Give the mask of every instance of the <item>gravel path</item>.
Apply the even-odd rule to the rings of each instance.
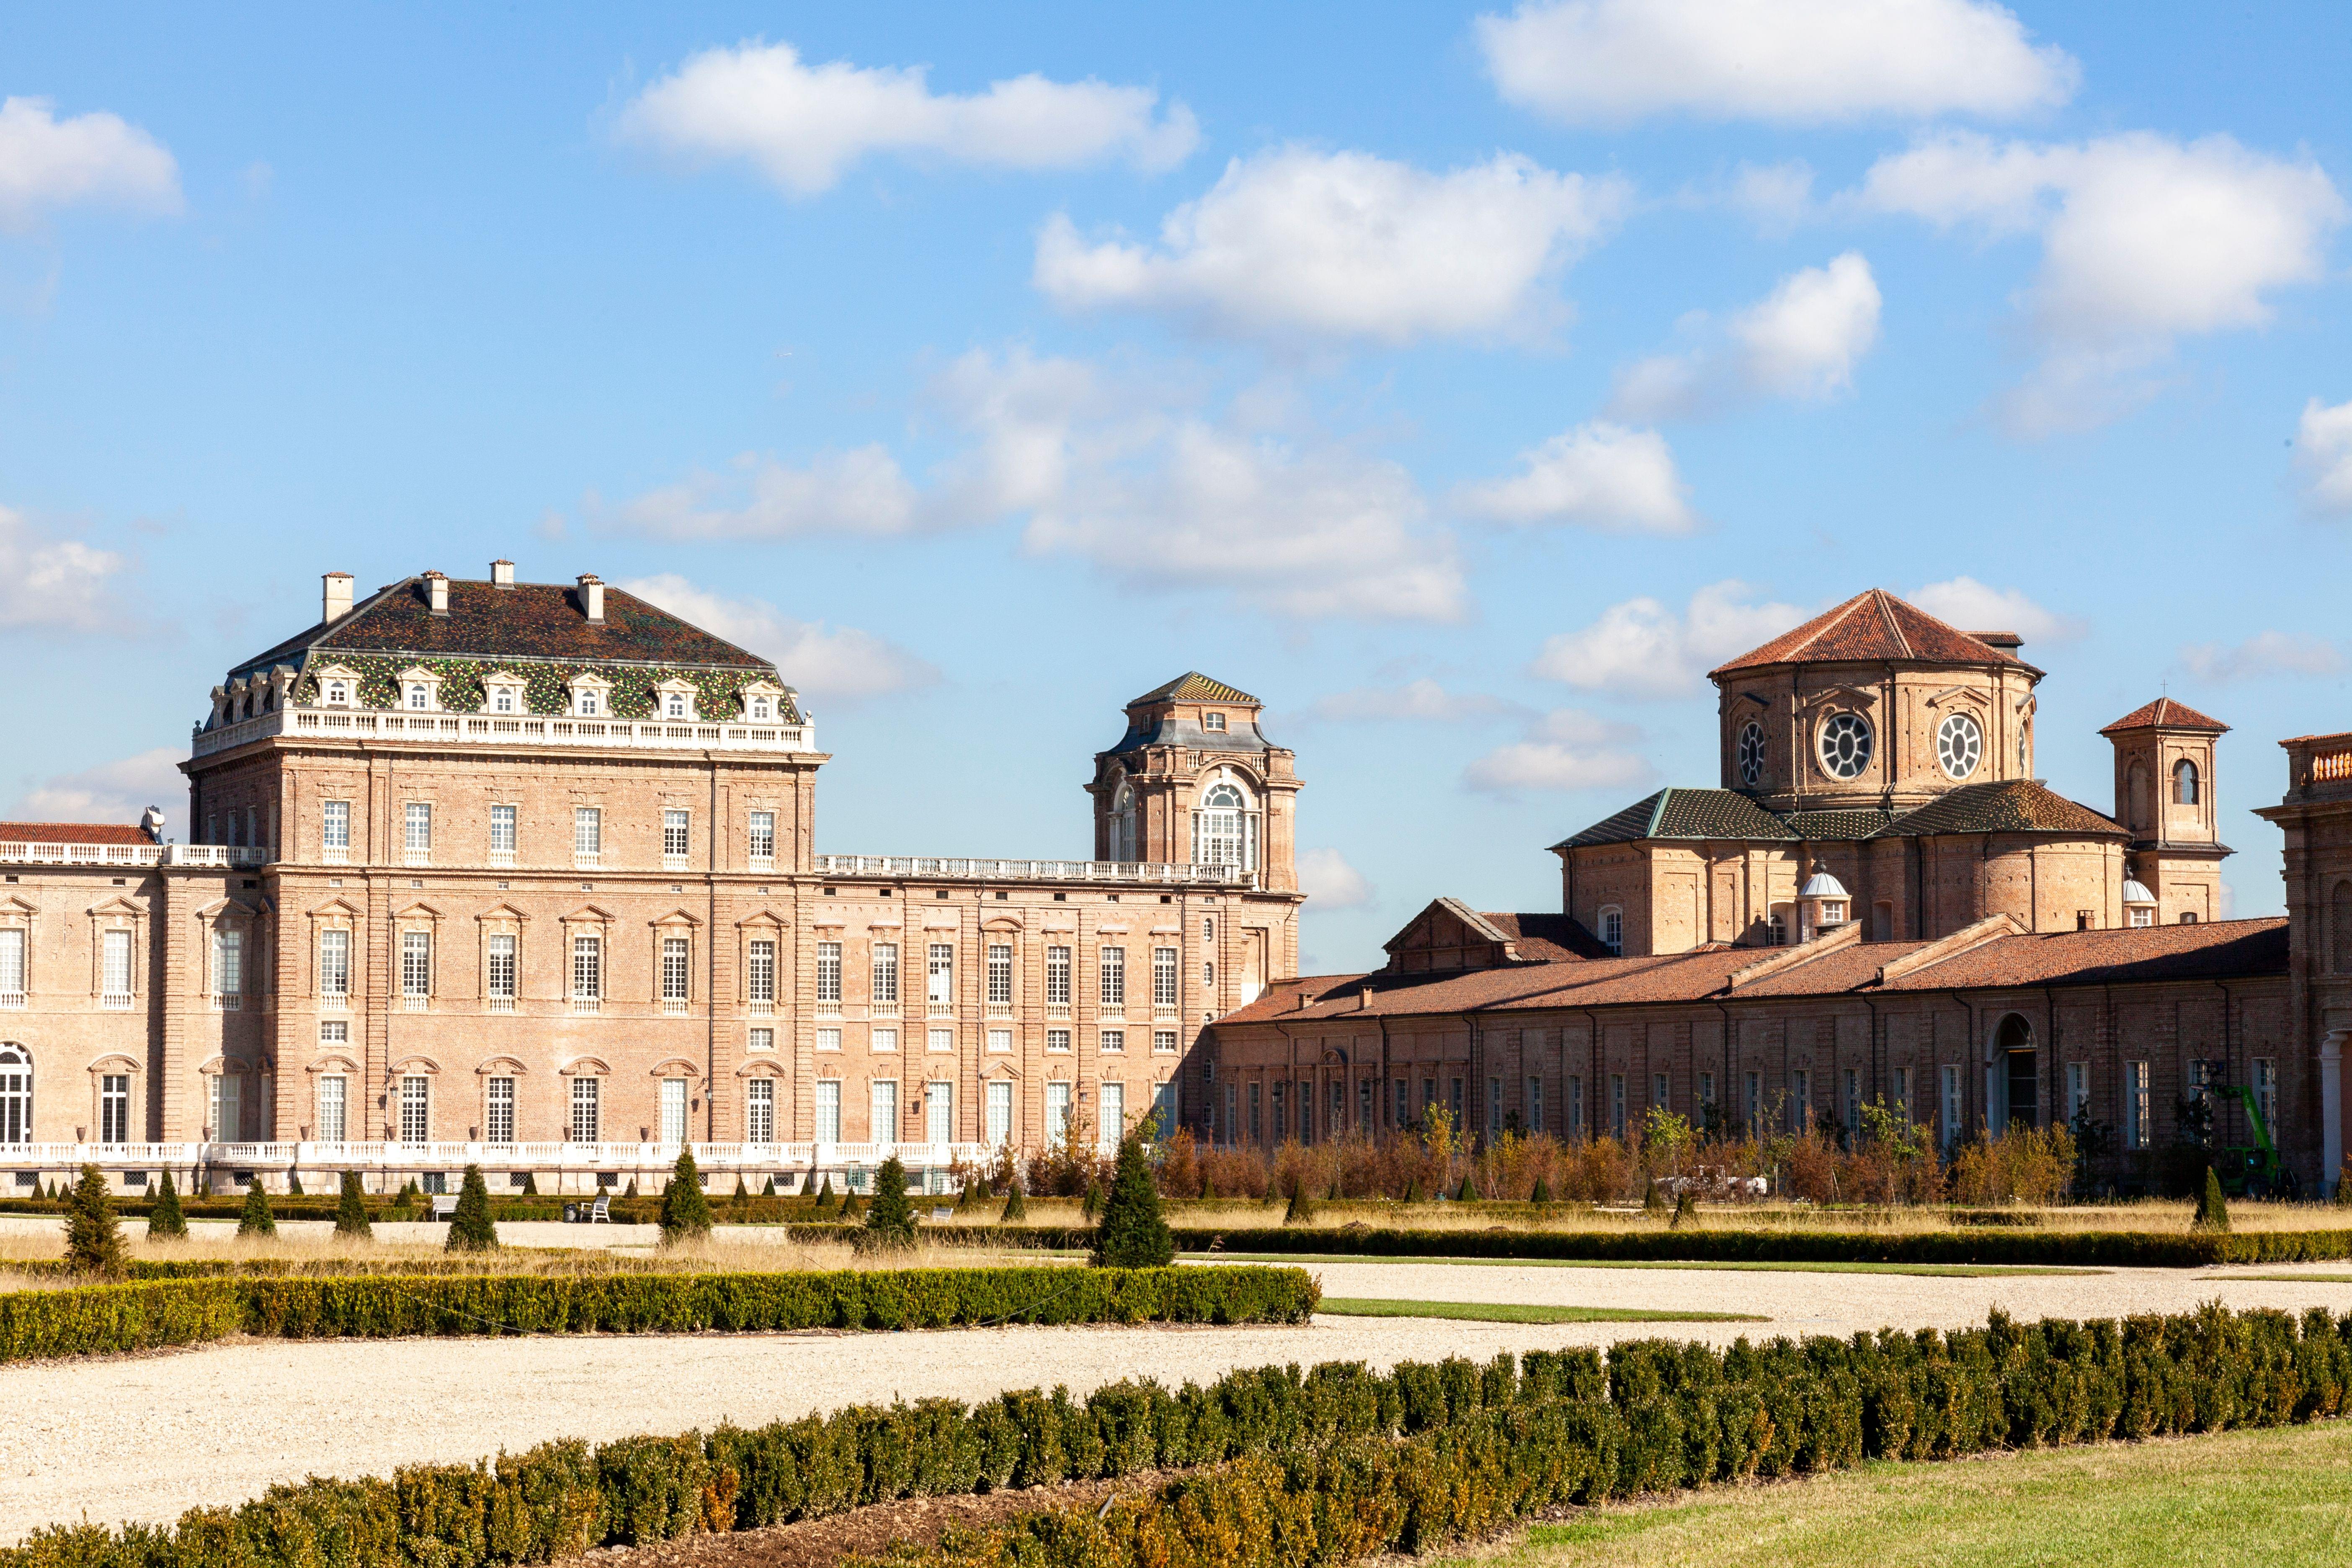
[[[631,1336],[373,1342],[240,1342],[131,1358],[0,1367],[0,1542],[47,1522],[172,1520],[190,1505],[240,1501],[281,1479],[384,1473],[404,1461],[462,1461],[562,1436],[596,1439],[711,1426],[724,1415],[747,1425],[899,1395],[979,1398],[1010,1388],[1062,1383],[1079,1392],[1127,1376],[1206,1380],[1239,1365],[1360,1359],[1372,1363],[1608,1342],[1654,1332],[1723,1343],[1743,1334],[1843,1333],[1872,1327],[1974,1326],[1996,1305],[2021,1318],[2187,1310],[2217,1297],[2233,1306],[2352,1308],[2352,1284],[2226,1280],[2215,1274],[2140,1270],[2094,1276],[1963,1279],[1878,1275],[1321,1263],[1317,1268],[1328,1294],[1439,1300],[1512,1301],[1734,1311],[1769,1314],[1769,1324],[1525,1325],[1324,1317],[1299,1328],[1015,1328],[867,1335]]]

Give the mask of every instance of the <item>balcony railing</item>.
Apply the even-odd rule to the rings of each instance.
[[[436,1141],[408,1142],[216,1142],[99,1143],[17,1143],[0,1146],[0,1161],[20,1170],[70,1172],[88,1163],[105,1170],[148,1170],[212,1165],[279,1175],[286,1170],[456,1170],[469,1163],[494,1169],[574,1170],[601,1169],[658,1173],[673,1167],[683,1146],[704,1172],[781,1168],[836,1170],[877,1166],[894,1153],[909,1167],[943,1168],[958,1161],[973,1164],[989,1154],[990,1146],[976,1142],[494,1142]]]
[[[1121,862],[821,855],[813,858],[814,870],[820,875],[906,877],[921,879],[995,882],[1020,881],[1064,881],[1174,884],[1190,883],[1253,888],[1256,883],[1255,872],[1237,866],[1199,863]]]
[[[269,737],[289,734],[306,739],[362,740],[489,746],[551,746],[574,748],[696,751],[720,750],[803,752],[814,749],[813,726],[579,719],[564,717],[509,717],[290,708],[206,730],[200,726],[193,732],[192,755],[200,758]]]
[[[275,850],[269,847],[169,844],[111,844],[60,843],[26,840],[0,840],[0,862],[20,864],[95,865],[115,867],[132,867],[163,865],[247,868],[266,865],[275,858]]]

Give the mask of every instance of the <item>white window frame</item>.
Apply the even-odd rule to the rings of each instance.
[[[660,981],[662,1009],[665,1014],[684,1014],[690,1005],[691,940],[685,936],[666,934],[661,938],[660,959]]]
[[[432,992],[431,933],[425,930],[412,929],[402,931],[400,952],[402,990],[404,1011],[423,1010],[428,1005]]]
[[[890,1147],[898,1143],[899,1083],[896,1079],[877,1078],[871,1080],[869,1086],[869,1142],[878,1146]]]
[[[1059,1147],[1066,1142],[1071,1131],[1072,1087],[1067,1080],[1049,1080],[1045,1086],[1045,1108],[1046,1137],[1049,1147]]]
[[[486,960],[486,993],[491,1012],[513,1012],[516,998],[519,970],[519,935],[509,932],[492,932],[488,936]]]
[[[772,810],[753,810],[749,813],[747,831],[747,853],[751,869],[772,869],[774,864],[776,836],[775,832],[776,814]]]
[[[662,850],[664,869],[685,869],[691,852],[691,812],[681,808],[664,808],[662,822]]]
[[[985,1086],[985,1141],[992,1147],[1002,1148],[1010,1143],[1013,1135],[1013,1084],[1010,1079],[990,1079]]]
[[[894,942],[877,942],[872,944],[869,965],[869,996],[872,1006],[878,1012],[886,1008],[895,1016],[900,1005],[899,945]]]
[[[339,1144],[348,1141],[349,1078],[341,1072],[320,1075],[317,1082],[318,1140],[322,1142]]]
[[[952,1054],[955,1048],[955,1030],[950,1026],[932,1026],[927,1029],[927,1052],[930,1054]]]
[[[322,863],[336,864],[347,863],[351,847],[351,802],[347,800],[322,801],[320,848]]]
[[[1072,977],[1074,951],[1071,946],[1049,944],[1046,949],[1045,970],[1045,1001],[1050,1016],[1066,1016],[1072,1003]],[[1058,1015],[1053,1014],[1053,1009],[1062,1009]]]
[[[1098,1049],[1105,1054],[1124,1054],[1125,1030],[1118,1028],[1108,1028],[1098,1031]]]
[[[1013,1048],[1013,1031],[1010,1028],[991,1028],[986,1031],[985,1049],[991,1054],[1010,1054]]]
[[[106,929],[101,932],[101,1005],[114,1010],[127,1009],[131,1005],[136,981],[136,970],[133,934],[131,929],[118,926]]]
[[[572,1077],[569,1097],[566,1142],[574,1145],[592,1145],[601,1142],[601,1079],[593,1074],[582,1073]]]
[[[659,1080],[658,1125],[659,1142],[666,1147],[680,1147],[688,1141],[688,1084],[686,1079],[667,1077]]]
[[[1013,947],[1009,942],[990,942],[985,950],[985,1005],[991,1016],[1009,1016],[1013,1003]]]
[[[815,1004],[820,1010],[837,1013],[842,1004],[842,977],[843,944],[837,941],[823,941],[816,943]]]
[[[348,1006],[352,977],[351,956],[352,932],[343,927],[323,928],[319,934],[319,993],[322,1005],[331,1010],[341,1010]]]
[[[2151,1064],[2144,1060],[2125,1062],[2125,1147],[2132,1149],[2145,1149],[2152,1146],[2152,1116]]]
[[[103,1145],[118,1145],[130,1142],[129,1133],[131,1106],[130,1094],[130,1074],[101,1074],[100,1078],[100,1107],[99,1142]]]
[[[1122,946],[1106,946],[1098,949],[1098,1003],[1101,1007],[1124,1009],[1126,1003],[1126,949]]]
[[[495,866],[511,866],[514,862],[519,838],[519,807],[512,803],[493,803],[490,807],[489,826],[489,853],[491,864]]]
[[[517,1098],[515,1079],[509,1075],[495,1075],[485,1079],[485,1110],[484,1141],[496,1146],[515,1143]]]
[[[952,1010],[954,949],[952,942],[935,942],[927,943],[926,984],[926,1002],[933,1016],[940,1016],[943,1012]]]
[[[746,1000],[749,1012],[755,1016],[772,1016],[774,1009],[777,987],[778,942],[772,937],[756,937],[748,942],[746,973]],[[838,959],[836,951],[834,977],[836,1003],[838,987]]]
[[[600,933],[574,932],[571,943],[571,998],[574,1013],[592,1013],[600,1011],[604,990],[602,938]]]
[[[759,1075],[749,1079],[746,1086],[746,1141],[755,1145],[766,1145],[775,1143],[775,1079]]]
[[[429,865],[433,846],[433,802],[410,800],[404,802],[403,814],[404,832],[403,843],[404,864],[411,866]]]
[[[1178,1031],[1171,1029],[1165,1030],[1154,1030],[1152,1037],[1152,1050],[1155,1055],[1174,1055],[1178,1049]]]
[[[1152,951],[1152,1000],[1155,1012],[1174,1013],[1180,1006],[1180,951],[1172,946],[1155,946]]]
[[[573,855],[574,869],[601,869],[602,809],[596,806],[576,806],[574,810]]]
[[[223,1010],[241,1009],[244,992],[243,932],[237,929],[215,927],[213,935],[213,994],[216,1006]],[[5,989],[5,977],[0,977],[0,989]]]
[[[1612,955],[1622,955],[1622,911],[1619,906],[1602,906],[1599,912],[1600,940]]]
[[[821,1078],[815,1081],[814,1110],[816,1142],[821,1144],[838,1145],[842,1141],[842,1080],[836,1078]]]
[[[431,1127],[431,1079],[424,1074],[403,1075],[398,1094],[400,1143],[408,1144],[429,1142]]]

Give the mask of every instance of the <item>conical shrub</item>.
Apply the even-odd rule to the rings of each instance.
[[[1314,1205],[1307,1194],[1305,1184],[1302,1181],[1294,1183],[1283,1223],[1286,1225],[1302,1225],[1311,1223],[1314,1217]]]
[[[499,1242],[490,1216],[486,1182],[478,1164],[466,1166],[461,1191],[445,1241],[445,1251],[475,1253],[498,1249]]]
[[[522,1195],[530,1196],[539,1195],[534,1172],[526,1172],[524,1182],[521,1191]]]
[[[358,1240],[373,1240],[373,1229],[359,1173],[354,1170],[347,1170],[341,1175],[334,1234],[339,1237]]]
[[[304,1190],[300,1183],[298,1170],[289,1167],[287,1177],[287,1192],[289,1196],[298,1196],[304,1195]]]
[[[1470,1176],[1465,1172],[1454,1194],[1454,1202],[1470,1202],[1474,1195]]]
[[[1695,1200],[1687,1190],[1677,1194],[1668,1228],[1677,1231],[1698,1228],[1698,1216]]]
[[[1417,1176],[1409,1177],[1402,1201],[1406,1204],[1419,1204],[1424,1200],[1421,1190]]]
[[[907,1172],[895,1153],[877,1172],[875,1198],[866,1215],[863,1243],[869,1247],[894,1249],[911,1248],[915,1240],[916,1217],[907,1192]]]
[[[1000,1224],[1013,1224],[1026,1222],[1027,1211],[1023,1181],[1016,1175],[1012,1182],[1003,1211],[1000,1217]]]
[[[1156,1184],[1138,1137],[1122,1140],[1109,1194],[1106,1199],[1091,1259],[1095,1266],[1126,1268],[1165,1268],[1173,1260],[1174,1242],[1161,1209]]]
[[[266,1187],[257,1173],[248,1185],[236,1232],[237,1237],[275,1237],[277,1228]]]
[[[819,1218],[831,1218],[836,1212],[838,1207],[828,1174],[823,1177],[813,1205],[813,1215]]]
[[[1082,1214],[1087,1224],[1092,1224],[1097,1216],[1100,1207],[1101,1194],[1097,1184],[1091,1177],[1086,1184],[1082,1198]]]
[[[662,1197],[658,1219],[663,1245],[667,1246],[709,1237],[713,1220],[690,1150],[682,1150]]]
[[[1528,1201],[1538,1205],[1546,1205],[1553,1201],[1547,1179],[1539,1175],[1536,1180]]]
[[[1662,1184],[1654,1180],[1646,1184],[1643,1209],[1645,1215],[1655,1216],[1667,1215],[1671,1210]]]
[[[962,1183],[953,1211],[957,1216],[966,1216],[979,1208],[983,1184],[976,1178],[968,1178]]]
[[[866,1208],[854,1191],[844,1194],[841,1209],[840,1217],[844,1224],[862,1221]]]
[[[2217,1173],[2210,1165],[2205,1172],[2204,1182],[2191,1222],[2191,1230],[2217,1234],[2227,1234],[2231,1227],[2225,1194]]]
[[[775,1178],[771,1173],[767,1178],[760,1194],[763,1197],[772,1197],[776,1195]]]
[[[188,1233],[183,1207],[171,1172],[167,1169],[162,1173],[161,1189],[150,1215],[147,1235],[150,1239],[184,1239]]]
[[[94,1164],[86,1164],[73,1191],[67,1234],[66,1260],[76,1272],[110,1279],[121,1278],[127,1271],[129,1259],[106,1179]]]

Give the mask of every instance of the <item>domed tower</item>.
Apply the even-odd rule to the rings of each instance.
[[[2116,817],[2131,835],[2126,849],[2133,879],[2150,900],[2133,912],[2134,923],[2189,923],[2219,918],[2220,863],[2233,851],[2218,840],[2215,761],[2218,741],[2228,726],[2164,696],[2102,729],[2114,746]]]
[[[1280,894],[1297,891],[1295,863],[1295,752],[1271,744],[1260,731],[1261,703],[1250,694],[1190,671],[1127,704],[1127,731],[1116,746],[1097,755],[1097,772],[1087,789],[1094,797],[1095,855],[1108,861],[1222,864],[1251,870],[1258,889]]]

